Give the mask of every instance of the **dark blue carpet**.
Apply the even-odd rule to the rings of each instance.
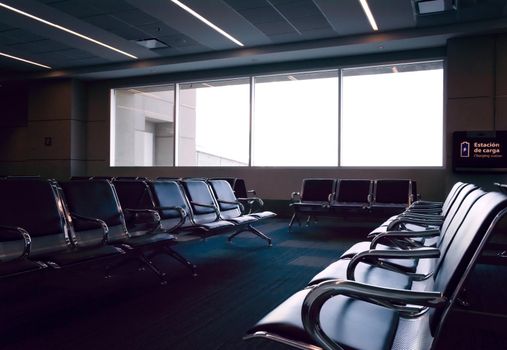
[[[309,228],[297,229],[292,233],[287,233],[287,220],[274,220],[261,226],[261,230],[273,238],[273,247],[267,247],[265,242],[248,233],[244,233],[228,244],[225,236],[216,236],[205,241],[192,242],[177,246],[176,250],[198,265],[199,276],[195,278],[182,266],[166,256],[155,257],[154,261],[167,275],[168,285],[160,286],[157,279],[148,271],[138,271],[135,265],[129,265],[117,270],[111,279],[104,279],[101,267],[75,269],[27,276],[2,282],[0,292],[2,305],[0,335],[0,349],[236,349],[281,349],[281,345],[260,341],[244,342],[242,338],[246,331],[268,312],[293,293],[303,288],[313,276],[335,259],[354,242],[364,237],[369,228],[342,228],[322,222]]]

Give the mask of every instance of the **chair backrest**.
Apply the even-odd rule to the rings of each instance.
[[[450,208],[456,200],[456,199],[460,192],[467,184],[462,182],[458,182],[453,185],[453,186],[449,192],[449,193],[443,203],[442,208],[442,212],[441,210],[442,215],[447,215],[448,212]]]
[[[51,181],[38,178],[26,179],[11,178],[0,181],[0,225],[20,227],[26,230],[30,234],[31,240],[30,256],[35,257],[68,249],[70,245],[68,226],[55,185]]]
[[[161,219],[161,228],[165,230],[171,230],[180,226],[187,226],[191,224],[190,219],[190,210],[189,205],[179,181],[173,180],[156,180],[147,182],[152,194],[155,207],[159,214]],[[186,214],[185,220],[182,224],[180,213],[173,208],[180,208],[184,210]]]
[[[200,224],[213,222],[219,220],[219,209],[209,186],[206,181],[198,179],[188,179],[181,181],[183,187],[191,209],[192,219],[195,224]]]
[[[78,180],[63,182],[61,184],[67,207],[71,215],[99,219],[105,222],[109,228],[108,237],[108,242],[118,242],[126,239],[129,237],[122,210],[115,189],[110,181],[101,179],[99,180]],[[103,231],[97,224],[87,220],[81,220],[78,218],[73,221],[74,232],[72,236],[77,246],[87,246],[100,244],[103,236]]]
[[[310,201],[327,202],[329,199],[329,195],[335,192],[336,183],[336,179],[322,178],[306,178],[308,179],[303,179],[301,193],[301,201]]]
[[[135,179],[117,179],[112,182],[115,188],[122,208],[135,209],[151,209],[155,206],[151,191],[146,181]]]
[[[335,197],[335,202],[358,203],[369,203],[371,195],[372,189],[372,181],[363,179],[343,179],[337,181],[337,187]]]
[[[498,192],[489,192],[477,199],[469,211],[459,227],[451,244],[437,271],[435,273],[433,290],[441,291],[453,302],[459,287],[462,282],[467,277],[468,267],[476,263],[472,258],[480,246],[481,241],[488,238],[492,228],[490,227],[498,214],[507,207],[507,196]],[[443,320],[442,317],[451,306],[450,302],[446,309],[431,309],[431,321],[432,333],[434,334]]]
[[[374,203],[385,204],[404,204],[408,205],[412,194],[412,187],[411,180],[405,179],[379,179],[375,180],[374,189]]]
[[[240,206],[237,201],[235,194],[229,182],[225,180],[214,179],[210,179],[208,182],[212,190],[220,209],[221,217],[225,219],[235,218],[242,215]]]

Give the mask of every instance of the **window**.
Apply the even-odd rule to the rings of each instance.
[[[117,89],[112,91],[112,104],[113,108],[111,128],[111,166],[164,166],[173,165],[174,125],[174,85],[168,85],[164,86],[131,88],[127,89]]]
[[[250,86],[249,79],[234,79],[236,80],[213,81],[179,85],[178,136],[178,150],[177,165],[182,166],[247,166],[249,161]]]
[[[342,81],[341,150],[341,166],[443,166],[443,66],[441,61],[434,62],[416,63],[347,69],[342,69]]]
[[[359,67],[196,82],[184,82],[158,86],[114,89],[111,94],[111,166],[260,166],[336,167],[371,166],[384,167],[443,166],[443,61],[430,61]]]
[[[338,166],[338,74],[335,70],[320,72],[270,76],[255,78],[255,101],[254,108],[252,165],[259,166]]]

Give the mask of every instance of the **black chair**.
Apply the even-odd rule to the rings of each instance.
[[[331,197],[330,208],[333,213],[339,214],[362,213],[369,209],[370,204],[372,197],[373,181],[361,179],[342,179],[337,181],[336,189]]]
[[[412,191],[412,181],[407,179],[379,179],[374,181],[374,185],[373,200],[370,206],[372,212],[383,216],[399,214],[411,205],[411,199],[413,198]]]
[[[147,267],[159,277],[162,283],[166,283],[164,278],[165,274],[158,269],[151,260],[153,256],[162,253],[174,256],[175,252],[170,247],[176,243],[174,235],[162,232],[154,232],[154,230],[138,230],[135,235],[131,235],[128,231],[123,212],[114,187],[110,181],[106,180],[80,181],[76,180],[67,182],[61,184],[70,213],[74,220],[75,224],[76,235],[85,237],[89,240],[97,235],[96,230],[87,226],[86,222],[93,220],[101,222],[108,228],[107,244],[121,247],[127,254],[124,260],[107,267],[109,272],[115,267],[122,265],[131,260],[135,260]],[[151,209],[142,209],[136,208],[130,210],[130,214],[145,213],[150,224],[156,219],[158,228],[158,213]],[[85,226],[78,223],[86,217]],[[146,255],[146,250],[150,250],[150,256]],[[191,263],[190,267],[194,272],[194,267]]]
[[[252,226],[252,223],[259,221],[261,218],[251,215],[243,215],[242,204],[237,199],[229,182],[225,180],[212,179],[208,181],[219,207],[221,218],[225,220],[230,221],[237,225],[236,232],[229,236],[228,240],[230,241],[241,232],[248,231],[267,241],[270,246],[272,245],[272,240],[256,228]]]
[[[60,195],[58,187],[54,182],[37,178],[33,179],[22,179],[12,178],[0,182],[0,192],[3,194],[0,199],[0,225],[19,228],[20,233],[26,232],[30,238],[28,257],[32,262],[58,267],[67,266],[103,257],[115,256],[124,253],[121,249],[104,245],[107,239],[107,230],[97,221],[84,219],[80,220],[80,224],[96,231],[96,235],[81,235],[76,233],[73,226],[69,224],[71,218],[64,212],[65,207]]]
[[[453,242],[461,238],[457,236],[460,227],[471,209],[478,200],[487,193],[482,190],[476,189],[465,196],[454,214],[448,216],[440,232],[428,231],[407,233],[398,231],[390,234],[395,237],[389,237],[389,233],[375,237],[367,249],[360,251],[359,244],[355,244],[336,262],[331,264],[312,279],[311,284],[315,284],[329,279],[342,278],[350,278],[356,273],[360,282],[400,288],[409,288],[415,281],[426,280],[432,275],[436,275],[443,259],[451,248]],[[421,237],[430,241],[423,244],[408,244],[404,241],[405,245],[381,245],[383,238],[388,238],[387,243],[393,239],[401,239],[410,240],[415,237]],[[401,285],[389,285],[390,282],[401,283]],[[433,247],[437,250],[427,249]]]
[[[455,234],[459,238],[452,241],[452,246],[441,260],[438,273],[425,281],[419,290],[412,290],[377,286],[341,279],[326,281],[296,293],[263,318],[248,333],[245,339],[260,338],[274,340],[301,349],[313,349],[317,347],[325,349],[395,349],[404,348],[404,344],[414,344],[419,349],[431,349],[437,343],[444,327],[447,315],[456,302],[468,275],[495,226],[507,211],[507,196],[497,192],[491,192],[480,197],[472,206]]]
[[[202,236],[204,237],[218,233],[232,228],[236,225],[229,221],[221,219],[220,212],[210,188],[205,180],[199,179],[187,179],[181,181],[181,184],[188,202],[191,220],[195,227],[201,229]]]
[[[310,222],[311,218],[320,215],[326,215],[330,214],[329,203],[330,198],[336,190],[336,179],[318,178],[303,179],[301,192],[293,192],[291,195],[291,202],[290,206],[293,208],[294,212],[289,225],[289,231],[296,220],[301,227],[300,216],[307,216],[307,224]]]
[[[192,230],[185,230],[188,228],[194,228],[194,225],[191,219],[189,205],[179,181],[178,180],[160,180],[148,181],[150,201],[152,201],[152,208],[158,212],[161,219],[160,222],[160,229],[166,232],[171,232],[179,236],[189,232],[192,233]]]
[[[425,225],[419,223],[417,226],[401,221],[402,225],[394,227],[394,230],[386,230],[390,227],[382,226],[372,231],[368,236],[372,241],[363,241],[355,244],[342,254],[340,258],[349,258],[359,253],[363,253],[372,249],[397,250],[402,249],[411,249],[419,247],[424,247],[439,246],[446,233],[453,224],[460,223],[469,208],[483,191],[474,192],[479,189],[476,185],[469,184],[461,191],[451,207],[449,209],[444,221],[440,225],[436,225],[439,221],[432,225],[428,225],[432,221],[423,221]],[[417,266],[417,261],[402,259],[388,259],[381,261],[386,264],[390,264],[395,268],[400,268],[414,273]],[[412,225],[408,230],[406,225]]]

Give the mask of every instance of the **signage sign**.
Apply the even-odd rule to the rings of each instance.
[[[507,131],[500,131],[466,132],[459,131],[453,133],[453,169],[456,171],[507,171]]]

